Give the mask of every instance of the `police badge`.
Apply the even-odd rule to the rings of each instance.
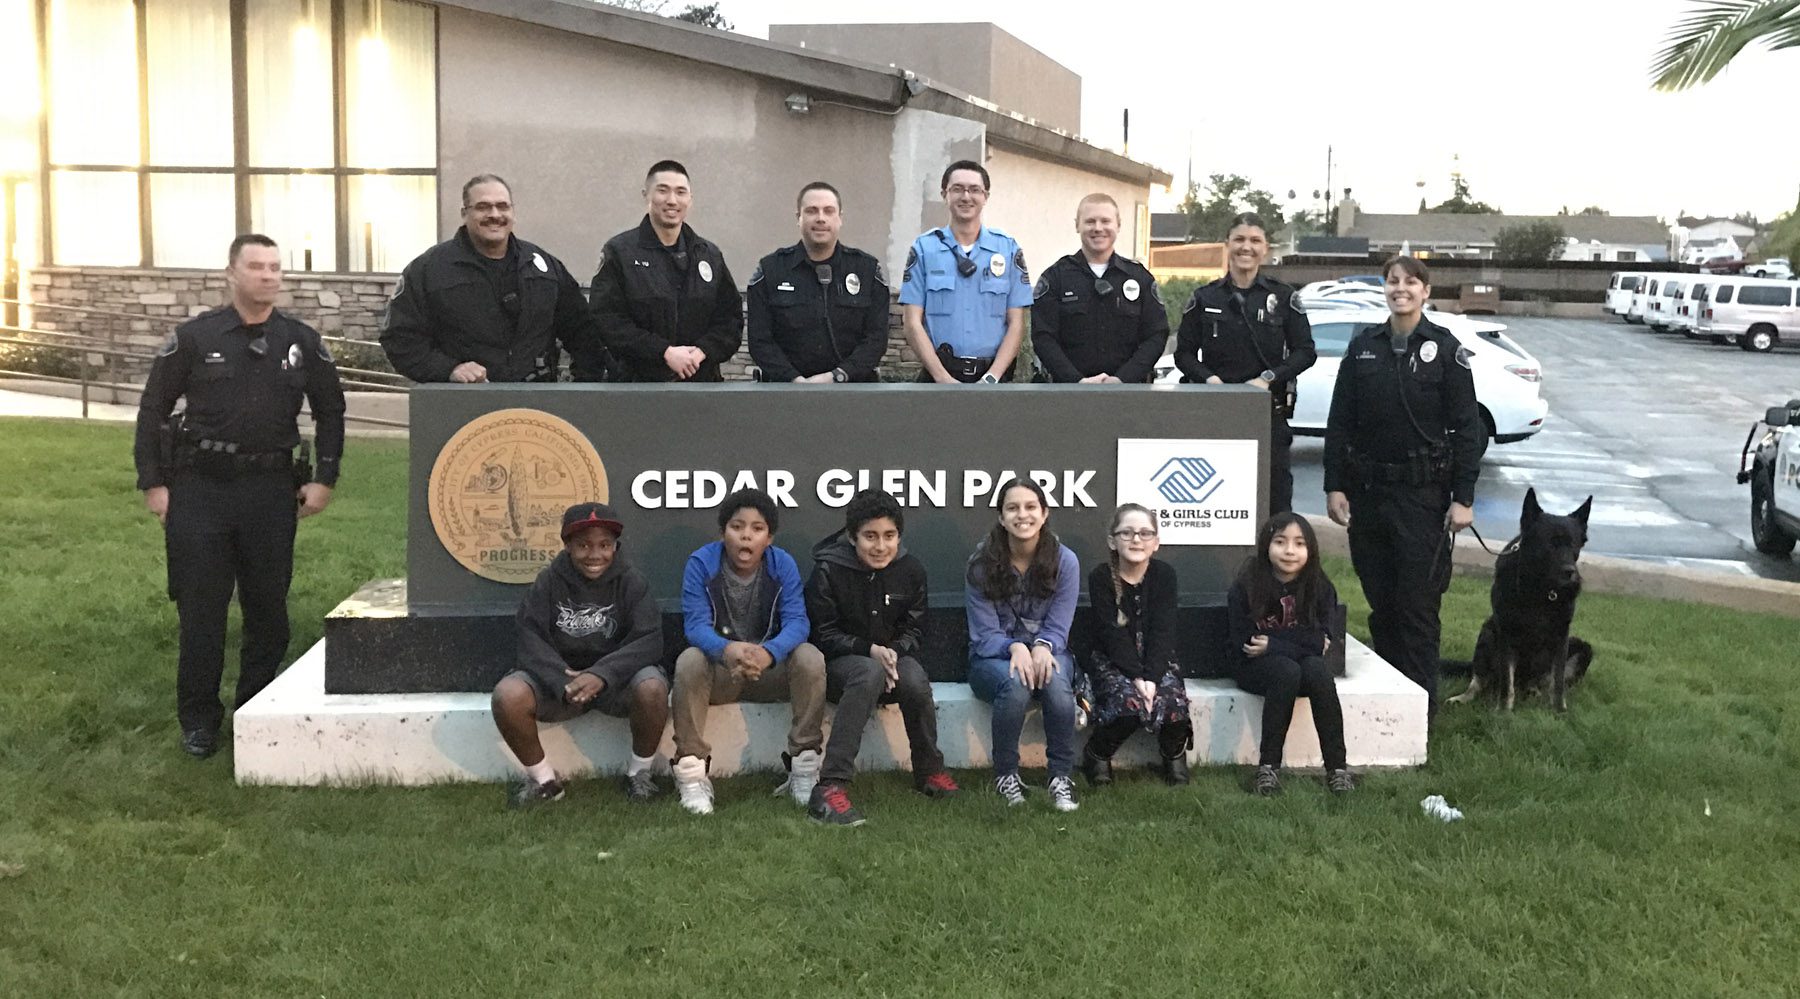
[[[1434,361],[1438,354],[1438,345],[1433,341],[1427,341],[1419,348],[1418,355],[1420,361],[1427,363]]]
[[[844,287],[846,292],[851,295],[858,294],[862,286],[860,276],[853,272],[846,275],[844,281]]]

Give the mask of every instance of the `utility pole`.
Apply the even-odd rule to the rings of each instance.
[[[1332,169],[1333,147],[1328,143],[1327,168],[1327,177],[1325,187],[1325,222],[1329,227],[1332,219]],[[1336,235],[1334,227],[1331,234]]]

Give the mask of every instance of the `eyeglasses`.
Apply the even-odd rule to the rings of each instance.
[[[1146,529],[1122,529],[1113,533],[1113,537],[1122,541],[1136,540],[1143,541],[1155,539],[1159,533],[1153,528]]]
[[[509,202],[479,202],[472,204],[465,204],[462,209],[478,214],[487,214],[491,212],[510,214],[514,206]]]
[[[953,185],[946,189],[946,193],[952,196],[986,197],[987,191],[984,187],[977,186]]]

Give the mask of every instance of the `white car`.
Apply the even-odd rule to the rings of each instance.
[[[1784,280],[1793,280],[1794,274],[1789,259],[1784,257],[1776,257],[1752,264],[1747,264],[1744,269],[1744,273],[1748,276]]]
[[[1430,320],[1450,331],[1472,354],[1470,365],[1483,421],[1496,444],[1525,440],[1541,430],[1549,408],[1541,393],[1542,370],[1538,361],[1504,333],[1505,325],[1438,311]],[[1350,340],[1356,335],[1387,320],[1387,308],[1337,305],[1308,310],[1318,361],[1298,378],[1296,409],[1288,424],[1297,435],[1318,436],[1323,434],[1340,362]],[[1182,377],[1172,354],[1164,354],[1156,364],[1157,383],[1179,383]]]

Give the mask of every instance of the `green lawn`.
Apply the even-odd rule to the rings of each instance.
[[[1237,771],[1205,770],[1182,792],[1134,777],[1062,817],[1041,803],[1011,814],[986,792],[939,804],[914,797],[898,774],[859,779],[856,799],[872,821],[858,831],[818,828],[770,794],[766,776],[721,782],[718,815],[690,818],[671,801],[629,809],[609,782],[576,783],[564,805],[526,816],[504,812],[498,786],[326,790],[235,787],[228,754],[200,763],[179,753],[173,715],[174,612],[164,598],[161,536],[131,486],[128,428],[0,419],[0,521],[6,525],[0,592],[6,612],[0,724],[0,996],[918,995],[923,996],[1771,996],[1800,993],[1800,803],[1793,621],[1590,594],[1577,624],[1599,654],[1563,719],[1535,704],[1511,716],[1447,706],[1428,768],[1373,776],[1345,802],[1296,777],[1280,800],[1249,799]],[[354,441],[334,505],[300,531],[293,653],[317,639],[323,613],[365,579],[403,571],[404,445]],[[1446,606],[1446,654],[1467,656],[1486,604],[1482,582],[1458,580]],[[1451,826],[1424,819],[1417,802],[1435,791],[1467,811]],[[1341,591],[1358,596],[1347,564],[1332,564]]]

